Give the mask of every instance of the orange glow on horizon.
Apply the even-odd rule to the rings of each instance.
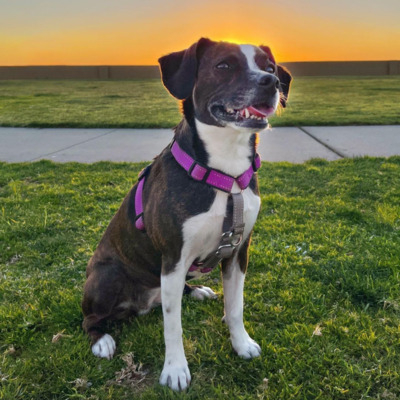
[[[235,38],[221,38],[220,41],[221,41],[234,44],[246,44],[244,40],[239,39]]]
[[[400,11],[400,2],[396,0],[386,0],[386,5],[393,8],[385,10],[372,0],[364,0],[366,6],[362,8],[345,0],[338,0],[341,6],[319,0],[300,0],[296,2],[266,2],[262,0],[246,0],[245,4],[238,0],[222,1],[204,0],[195,3],[184,0],[149,0],[145,2],[122,0],[118,2],[96,0],[96,8],[87,0],[61,0],[42,10],[35,2],[21,1],[26,3],[26,8],[19,10],[15,2],[8,2],[2,9],[3,22],[0,28],[0,65],[155,65],[159,57],[171,52],[185,49],[201,37],[241,44],[269,45],[278,62],[305,61],[400,60],[400,24],[396,21]],[[7,12],[15,18],[7,18]]]

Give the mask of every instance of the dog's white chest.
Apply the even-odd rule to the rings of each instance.
[[[251,149],[250,144],[251,132],[236,131],[229,127],[218,127],[202,123],[196,119],[196,125],[197,131],[206,148],[208,155],[208,167],[219,170],[231,176],[239,176],[250,167]],[[203,260],[215,252],[220,244],[223,222],[226,213],[228,197],[228,193],[217,190],[215,200],[208,211],[188,219],[183,225],[183,240],[182,259],[192,262],[196,259]],[[245,225],[243,237],[243,241],[247,239],[255,223],[260,207],[260,199],[249,187],[242,191],[244,203],[243,217]],[[237,193],[241,191],[236,181],[232,188],[232,193]],[[190,277],[197,275],[191,272]]]
[[[184,244],[182,254],[185,258],[193,261],[197,258],[203,260],[217,249],[221,238],[223,221],[226,213],[228,194],[218,190],[215,199],[212,205],[208,211],[188,219],[183,225],[183,236]],[[260,205],[260,197],[254,194],[251,189],[248,188],[242,192],[244,203],[244,219],[245,227],[243,237],[243,241],[247,238],[253,227],[259,211]]]

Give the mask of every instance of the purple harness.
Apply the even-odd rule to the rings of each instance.
[[[257,152],[251,166],[242,174],[236,178],[216,170],[205,167],[196,161],[184,151],[183,151],[175,139],[170,147],[171,152],[177,162],[188,174],[192,178],[197,181],[207,184],[225,192],[230,193],[235,181],[242,190],[247,189],[254,174],[261,166],[261,158]],[[143,190],[146,176],[150,165],[139,173],[138,184],[135,196],[135,225],[138,230],[144,231],[145,227],[143,217]],[[190,272],[199,270],[203,273],[209,273],[213,268],[208,267],[204,268],[201,266],[205,263],[195,261],[189,269]]]
[[[224,191],[230,193],[235,180],[242,190],[247,188],[254,173],[260,168],[261,164],[260,156],[257,153],[251,166],[243,174],[236,178],[213,169],[210,169],[201,165],[197,162],[185,152],[181,148],[175,140],[171,147],[171,151],[175,159],[188,173],[192,178],[198,181],[202,181],[207,184]]]

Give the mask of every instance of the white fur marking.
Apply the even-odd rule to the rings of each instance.
[[[195,119],[198,134],[204,143],[209,157],[208,167],[218,169],[227,174],[234,176],[238,176],[244,172],[249,168],[250,164],[249,158],[251,154],[251,150],[249,141],[253,132],[247,130],[240,130],[231,126],[219,127],[205,124]]]
[[[222,231],[223,220],[225,216],[228,194],[222,191],[216,190],[216,196],[214,202],[208,211],[188,219],[183,225],[182,231],[183,231],[184,246],[182,250],[182,256],[188,259],[190,263],[197,258],[203,260],[215,250],[219,244]],[[227,151],[223,153],[219,151],[220,147],[211,145],[207,145],[211,141],[211,131],[204,134],[204,125],[208,129],[209,126],[196,121],[203,132],[201,135],[206,144],[206,149],[209,153],[209,167],[222,169],[222,157],[226,160],[224,172],[233,175],[238,175],[244,172],[250,165],[248,158],[250,154],[250,144],[245,145],[243,139],[235,142],[237,149],[234,145]],[[243,236],[243,240],[247,239],[255,223],[259,210],[261,202],[259,196],[255,195],[251,189],[247,188],[242,192],[244,203],[244,216],[245,230]],[[230,137],[224,136],[224,132],[215,132],[214,137],[218,137],[220,133],[228,142]],[[241,154],[234,162],[230,160],[232,153]],[[239,188],[235,182],[232,192],[240,192]],[[230,128],[217,128],[213,128],[224,130]],[[234,168],[238,165],[240,166],[240,170]],[[226,146],[221,142],[221,148]],[[228,153],[230,157],[226,157]]]
[[[172,389],[176,391],[185,390],[189,385],[191,381],[191,377],[186,360],[185,358],[185,364],[180,365],[176,362],[170,365],[164,364],[164,367],[160,377],[159,383],[162,385],[168,385]]]
[[[247,359],[257,357],[261,354],[261,347],[252,339],[250,337],[245,329],[243,322],[243,292],[245,276],[241,271],[237,258],[236,256],[229,268],[229,272],[228,276],[224,275],[223,278],[224,296],[225,312],[224,321],[228,324],[232,345],[239,356]]]
[[[193,297],[198,300],[202,300],[210,298],[213,299],[217,298],[217,294],[210,288],[205,286],[200,286],[202,287],[197,287],[192,290],[191,295]]]
[[[255,46],[251,45],[240,45],[241,52],[244,54],[247,60],[248,66],[251,71],[258,72],[262,71],[256,63],[255,60],[256,49]]]
[[[184,222],[183,229],[184,247],[182,252],[192,261],[197,258],[204,259],[216,249],[220,241],[220,237],[222,233],[222,228],[223,220],[226,210],[228,194],[220,191],[217,191],[215,200],[210,209],[206,212],[193,217]],[[245,228],[242,240],[246,240],[252,229],[258,214],[261,202],[260,197],[254,194],[251,189],[248,188],[242,192],[244,203],[244,216]]]
[[[161,275],[161,291],[164,322],[165,356],[164,366],[159,381],[161,385],[167,385],[174,390],[183,390],[187,388],[190,383],[191,379],[190,373],[184,351],[182,337],[181,314],[181,302],[187,268],[187,259],[183,258],[176,266],[174,271],[166,275]]]
[[[252,45],[240,45],[241,52],[245,55],[249,69],[254,72],[259,74],[260,73],[270,75],[274,75],[274,74],[267,72],[263,70],[257,65],[255,61],[256,47]],[[273,101],[273,108],[276,110],[278,106],[279,102],[279,91],[277,88]]]
[[[183,233],[184,245],[182,251],[182,255],[189,260],[189,263],[193,261],[198,257],[202,260],[212,253],[218,246],[222,232],[222,225],[226,210],[227,194],[221,191],[217,191],[214,202],[208,211],[190,218],[184,223],[182,229]],[[190,264],[186,267],[189,268]]]
[[[134,306],[134,302],[130,300],[126,300],[128,301],[124,301],[120,303],[117,307],[120,308],[125,309],[129,309],[133,307]]]
[[[95,356],[103,358],[108,358],[106,359],[111,360],[114,354],[116,349],[116,345],[114,339],[108,334],[104,334],[92,347],[92,351]]]

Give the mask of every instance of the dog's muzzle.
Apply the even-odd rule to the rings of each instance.
[[[234,123],[239,126],[243,127],[256,128],[258,129],[267,127],[268,121],[268,117],[272,115],[275,111],[275,107],[266,102],[261,104],[258,104],[237,108],[220,104],[216,104],[212,105],[210,111],[214,118],[224,123]]]
[[[218,122],[229,123],[233,123],[240,127],[261,129],[266,127],[268,123],[268,117],[274,113],[278,104],[279,96],[280,81],[276,75],[269,73],[262,72],[254,75],[250,80],[251,84],[248,89],[248,97],[246,100],[246,95],[241,95],[242,100],[235,99],[236,96],[228,100],[214,101],[210,108],[210,112]],[[249,94],[256,91],[257,95]]]

